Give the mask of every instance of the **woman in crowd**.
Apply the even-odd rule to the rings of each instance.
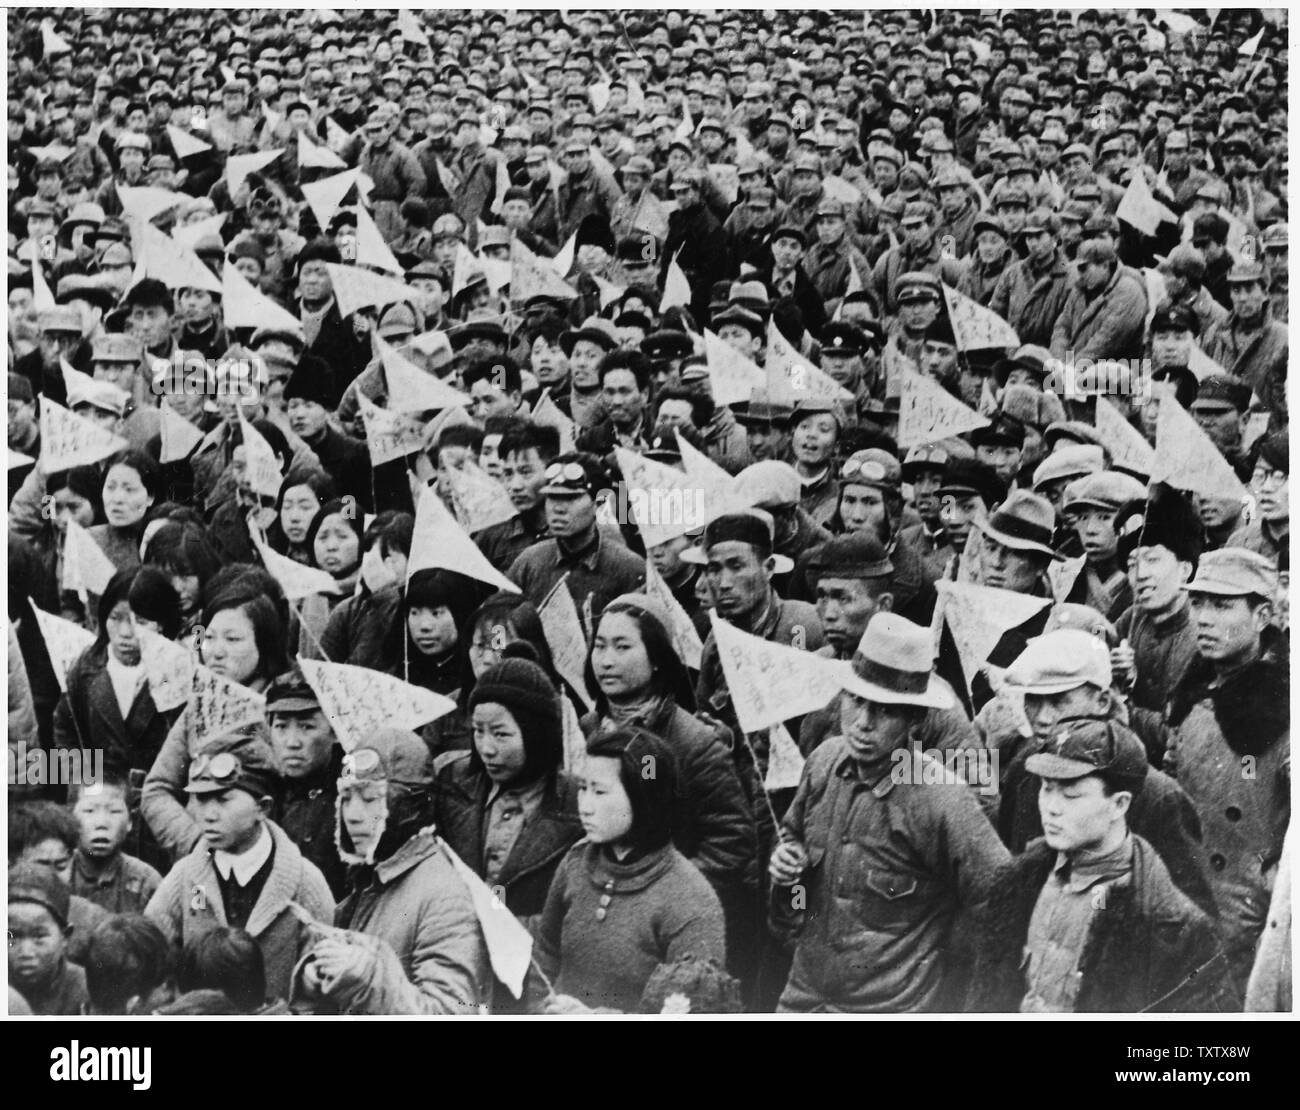
[[[312,520],[304,540],[310,565],[333,576],[337,584],[337,592],[333,594],[313,594],[303,598],[295,604],[295,628],[291,628],[290,643],[296,643],[298,653],[315,658],[321,655],[320,641],[331,613],[341,600],[354,595],[360,568],[364,532],[363,519],[354,501],[335,498],[322,504]]]
[[[288,669],[285,646],[285,623],[281,614],[253,576],[237,578],[206,603],[201,619],[200,662],[223,678],[259,693],[279,674]],[[196,719],[188,704],[172,727],[144,783],[142,811],[159,843],[176,859],[188,853],[199,840],[199,828],[186,809],[186,785],[191,752],[196,749]]]
[[[530,975],[525,993],[532,1012],[637,1011],[645,986],[658,967],[690,955],[725,962],[726,947],[723,911],[709,882],[672,844],[676,799],[674,755],[662,740],[640,728],[619,727],[590,739],[579,785],[578,811],[586,837],[571,848],[557,870],[535,931],[535,963],[555,990],[551,995],[539,975]]]
[[[413,528],[412,514],[390,510],[379,514],[366,528],[362,538],[362,553],[358,570],[360,585],[353,594],[338,601],[331,610],[319,643],[319,651],[329,660],[357,665],[373,665],[382,658],[385,640],[396,621],[404,584]]]
[[[141,565],[140,548],[146,517],[158,497],[158,466],[147,454],[129,449],[111,459],[104,473],[101,495],[105,523],[93,526],[89,532],[118,570],[135,570]]]
[[[349,893],[336,909],[336,926],[349,932],[345,938],[319,929],[310,952],[303,963],[296,997],[317,1009],[359,1014],[478,1014],[490,1003],[493,973],[470,893],[430,825],[432,773],[427,746],[413,733],[383,728],[345,757],[338,785],[337,841],[341,858],[349,865]]]
[[[169,520],[147,536],[144,543],[143,560],[146,566],[156,567],[166,574],[179,599],[181,618],[180,637],[188,640],[197,630],[203,593],[207,585],[221,567],[221,558],[209,542],[206,530],[197,524]]]
[[[841,415],[836,404],[815,400],[801,401],[795,411],[791,426],[793,462],[802,482],[801,506],[817,524],[825,526],[836,513],[839,489],[834,469],[838,442],[842,433]]]
[[[337,495],[333,480],[324,472],[312,467],[297,467],[290,471],[283,481],[275,508],[276,515],[266,533],[267,543],[277,552],[306,565],[312,565],[312,551],[307,542],[308,533],[316,516],[324,504],[335,499]]]

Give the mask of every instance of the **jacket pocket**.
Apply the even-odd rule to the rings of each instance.
[[[927,909],[930,883],[916,876],[871,868],[863,877],[860,890],[860,903],[862,919],[872,929],[886,932],[903,931],[914,925]]]

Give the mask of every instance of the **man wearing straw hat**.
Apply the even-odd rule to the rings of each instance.
[[[781,826],[782,841],[771,856],[770,919],[775,930],[794,939],[793,967],[778,1007],[781,1012],[929,1012],[952,1007],[957,986],[949,946],[956,913],[985,899],[993,872],[1011,859],[968,786],[917,746],[909,758],[905,751],[928,710],[953,705],[952,693],[932,671],[932,638],[927,630],[887,611],[874,615],[851,662],[845,664],[838,735],[821,744],[809,758],[796,796]]]

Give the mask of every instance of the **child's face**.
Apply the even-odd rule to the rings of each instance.
[[[262,818],[262,810],[256,799],[244,790],[233,789],[197,795],[196,814],[206,848],[238,854],[254,845]]]
[[[80,850],[93,859],[107,859],[117,853],[125,840],[130,827],[130,813],[121,789],[117,787],[102,786],[96,790],[86,790],[79,797],[73,811],[80,828]]]
[[[66,883],[71,880],[72,851],[65,843],[55,838],[49,838],[27,847],[21,853],[20,862],[32,864],[45,868]]]
[[[67,945],[65,930],[45,906],[35,902],[11,902],[8,907],[9,953],[9,974],[11,980],[19,989],[44,984],[55,971]]]

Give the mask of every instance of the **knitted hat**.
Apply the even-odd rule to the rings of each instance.
[[[21,863],[10,869],[8,881],[8,901],[11,905],[16,902],[30,902],[38,904],[47,909],[64,927],[68,920],[71,893],[68,886],[47,868],[28,863]]]
[[[530,659],[507,656],[480,675],[468,700],[468,711],[471,716],[477,706],[487,703],[501,705],[513,716],[523,736],[526,761],[512,784],[532,782],[554,771],[561,764],[563,749],[563,723],[559,693],[544,669]],[[476,763],[480,760],[476,749],[471,757]]]

